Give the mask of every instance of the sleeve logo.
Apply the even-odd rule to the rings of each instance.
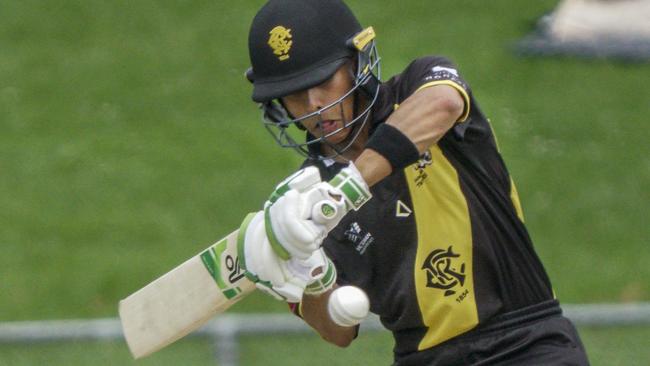
[[[440,66],[433,66],[427,76],[424,79],[425,82],[432,82],[449,80],[457,84],[463,88],[463,89],[467,89],[467,86],[460,76],[458,70],[450,67]]]
[[[456,69],[440,66],[436,66],[432,68],[432,72],[434,73],[441,72],[447,72],[452,74],[457,77],[459,76],[458,72]]]

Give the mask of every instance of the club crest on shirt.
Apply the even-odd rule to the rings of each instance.
[[[358,253],[362,255],[366,251],[370,244],[374,243],[374,237],[368,232],[363,230],[357,222],[353,222],[344,233],[345,237],[354,245],[355,249]]]
[[[433,250],[426,258],[421,268],[426,272],[427,280],[426,287],[444,290],[444,296],[450,296],[456,294],[457,287],[462,287],[465,282],[465,263],[460,259],[460,255],[453,252],[452,246],[449,246],[447,250],[441,249]]]

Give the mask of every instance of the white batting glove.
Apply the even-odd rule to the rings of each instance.
[[[354,165],[350,164],[329,182],[322,182],[317,168],[309,167],[299,171],[278,185],[265,205],[265,216],[267,235],[273,248],[281,258],[286,259],[293,257],[305,259],[318,249],[326,236],[340,221],[350,209],[357,210],[372,197],[367,185]]]
[[[358,211],[366,202],[372,198],[372,194],[367,184],[359,171],[351,161],[348,166],[344,168],[333,178],[328,182],[334,189],[334,190],[342,195],[342,199],[345,205],[346,213],[352,210]]]
[[[238,239],[238,248],[240,261],[245,274],[251,281],[255,283],[257,288],[279,300],[291,302],[300,302],[303,293],[318,293],[323,292],[332,287],[336,279],[336,271],[332,263],[321,249],[315,251],[305,260],[294,258],[283,260],[275,253],[266,236],[264,225],[264,215],[262,211],[249,214],[240,227]]]

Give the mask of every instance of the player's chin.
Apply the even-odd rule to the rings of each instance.
[[[324,140],[328,143],[334,145],[336,145],[344,142],[346,139],[349,133],[349,129],[345,128],[336,133],[333,134],[325,137]]]

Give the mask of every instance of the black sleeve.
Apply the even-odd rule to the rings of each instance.
[[[418,90],[431,86],[445,84],[454,87],[464,99],[465,105],[464,110],[458,121],[461,122],[465,121],[470,111],[470,90],[467,84],[461,76],[457,68],[451,61],[446,58],[438,56],[429,56],[414,60],[404,71],[396,82],[399,96],[398,98],[400,103]]]

